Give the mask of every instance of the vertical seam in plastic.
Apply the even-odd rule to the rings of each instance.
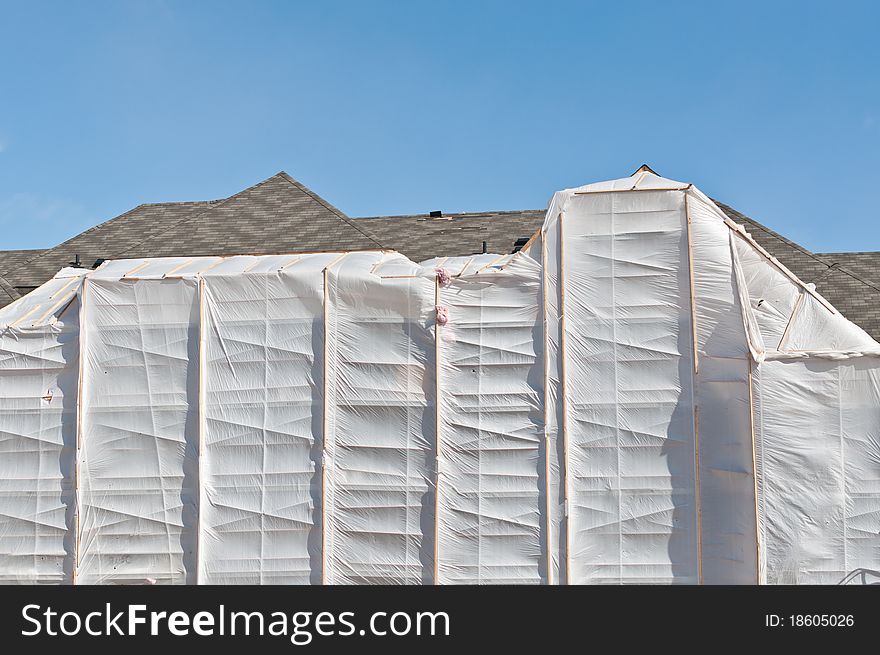
[[[763,401],[759,400],[758,410],[759,420],[759,437],[758,441],[760,445],[759,449],[761,461],[763,467],[764,451],[765,453],[764,442],[764,436],[765,432],[764,421]],[[762,548],[766,549],[767,538],[766,537],[766,494],[762,493],[760,497],[760,515],[763,519],[760,524],[761,538]],[[762,583],[766,584],[766,564],[762,568]],[[762,558],[767,551],[762,550]],[[759,399],[761,394],[759,386]]]
[[[77,586],[79,572],[81,541],[81,512],[82,504],[81,495],[80,472],[82,441],[82,427],[84,415],[84,399],[83,395],[85,367],[85,337],[86,291],[88,280],[88,275],[83,279],[81,291],[81,303],[79,313],[78,356],[78,379],[75,460],[74,467],[74,553],[72,573],[72,584]]]
[[[761,571],[762,543],[760,525],[758,480],[754,409],[753,380],[752,369],[754,365],[750,353],[747,358],[748,386],[750,428],[753,470],[752,468],[754,501],[755,513],[755,528],[756,584],[762,584],[761,577]]]
[[[324,268],[323,274],[323,374],[322,378],[323,392],[321,470],[321,579],[322,585],[327,585],[327,523],[326,519],[327,507],[326,482],[327,476],[327,435],[329,406],[327,390],[328,365],[329,293],[329,266]]]
[[[693,359],[691,393],[693,418],[694,440],[695,501],[696,518],[697,574],[698,584],[703,585],[702,538],[701,476],[701,464],[699,434],[699,408],[697,404],[696,387],[699,373],[696,313],[696,304],[694,288],[694,279],[691,228],[691,217],[687,191],[684,192],[685,224],[687,240],[687,251],[690,297],[690,305]]]
[[[321,474],[321,576],[322,585],[328,585],[327,548],[327,496],[326,492],[327,482],[327,456],[328,430],[330,405],[328,399],[328,386],[329,322],[329,303],[330,297],[329,272],[332,267],[345,258],[348,253],[342,253],[330,262],[323,271],[323,392],[322,441]]]
[[[477,426],[477,445],[476,449],[477,471],[476,515],[477,521],[477,551],[476,584],[482,584],[483,578],[483,518],[483,454],[484,432],[484,413],[481,408],[476,414]],[[481,300],[478,310],[479,314],[478,361],[482,364],[485,354],[484,305],[481,291]],[[483,398],[484,384],[483,370],[481,365],[480,370],[481,374],[477,376],[477,398]]]
[[[561,369],[560,374],[562,409],[563,461],[563,480],[565,536],[565,581],[567,585],[571,583],[571,518],[569,492],[569,473],[568,431],[567,384],[565,310],[565,275],[563,218],[565,213],[560,211],[558,218],[559,261],[560,265],[558,283],[560,291],[559,306],[560,330],[560,361]]]
[[[622,498],[620,426],[619,368],[617,332],[617,308],[615,266],[615,203],[616,195],[609,196],[611,206],[610,219],[609,259],[611,292],[610,304],[611,308],[611,342],[613,355],[612,359],[613,369],[615,450],[616,473],[617,519],[618,578],[617,583],[622,584],[623,577],[622,528]]]
[[[545,468],[545,519],[547,570],[547,584],[552,586],[552,543],[550,460],[550,446],[549,423],[551,410],[548,391],[550,379],[549,356],[549,324],[548,295],[549,287],[547,271],[548,263],[545,229],[541,234],[542,288],[543,334],[544,381],[544,446]]]
[[[206,342],[205,313],[206,291],[204,278],[199,274],[199,341],[198,396],[198,415],[199,419],[198,440],[198,485],[199,489],[196,525],[196,577],[196,585],[202,584],[203,545],[203,518],[202,511],[205,503],[204,459],[206,424]]]
[[[848,571],[847,554],[847,540],[848,540],[846,515],[847,499],[845,448],[845,442],[843,428],[843,416],[841,391],[842,385],[842,365],[837,364],[837,390],[838,428],[840,443],[841,475],[841,481],[843,501],[842,521],[843,535],[843,556],[844,574],[846,575]]]
[[[440,377],[441,373],[440,324],[436,314],[436,309],[440,304],[440,288],[439,279],[435,274],[435,314],[434,318],[435,354],[435,496],[434,519],[434,585],[440,585],[439,545],[440,541],[440,517],[439,513],[440,503],[440,476],[441,418],[441,384]]]

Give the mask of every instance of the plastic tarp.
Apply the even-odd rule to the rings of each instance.
[[[766,559],[764,582],[786,584],[837,584],[859,569],[877,570],[880,557],[878,530],[880,523],[880,363],[873,356],[842,361],[796,359],[765,362],[757,371],[755,390],[758,427],[756,438],[762,495],[759,504],[761,530]]]
[[[420,265],[388,251],[267,256],[193,257],[110,261],[93,271],[69,270],[0,312],[0,582],[57,583],[356,584],[833,583],[880,567],[880,346],[777,261],[697,189],[641,170],[629,178],[560,191],[553,197],[542,229],[519,253],[433,259]]]
[[[698,582],[698,562],[691,322],[684,194],[662,190],[649,193],[575,193],[559,201],[556,219],[563,234],[560,261],[563,313],[562,336],[565,467],[567,474],[569,583]]]
[[[241,261],[239,266],[214,267],[204,275],[202,293],[202,367],[203,411],[201,477],[202,484],[199,582],[205,583],[302,584],[321,582],[321,466],[324,366],[323,269],[335,256],[285,257]]]
[[[696,423],[699,447],[697,457],[699,467],[701,575],[704,583],[732,584],[753,582],[757,574],[759,545],[755,515],[755,472],[751,433],[753,422],[750,386],[753,368],[740,289],[734,270],[732,233],[719,217],[720,212],[710,200],[693,189],[686,198],[692,257],[696,360],[694,364]]]
[[[195,555],[197,550],[199,402],[199,286],[196,278],[117,280],[101,272],[88,278],[83,290],[82,373],[80,479],[80,526],[77,580],[85,584],[142,583],[149,578],[164,583],[195,583]]]
[[[503,267],[457,274],[446,287],[438,286],[439,304],[448,309],[450,323],[439,328],[438,358],[441,394],[440,411],[438,533],[438,583],[537,584],[547,581],[547,525],[546,520],[547,454],[544,436],[544,389],[541,267],[533,259],[522,257]],[[442,266],[458,270],[457,262],[444,262]]]
[[[74,568],[75,534],[75,457],[77,433],[78,344],[79,304],[75,296],[82,273],[65,269],[49,283],[0,311],[0,583],[71,583]]]
[[[371,253],[351,253],[327,270],[326,288],[327,364],[326,472],[325,477],[326,583],[425,583],[433,580],[436,433],[435,429],[434,284],[433,277],[380,277],[370,272],[377,256]]]

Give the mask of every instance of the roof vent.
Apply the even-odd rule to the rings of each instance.
[[[514,253],[518,252],[529,242],[530,238],[528,237],[523,237],[517,239],[514,244],[513,250],[510,252]]]
[[[81,261],[81,258],[79,254],[75,254],[75,260],[72,262],[68,262],[68,265],[75,268],[83,268]]]
[[[443,215],[441,210],[434,210],[429,213],[430,218],[442,218]]]

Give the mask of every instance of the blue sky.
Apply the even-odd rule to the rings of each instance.
[[[486,2],[327,2],[174,2],[170,1],[0,2],[0,249],[48,247],[142,202],[222,198],[284,169],[350,215],[541,208],[555,189],[627,175],[645,161],[666,177],[688,181],[815,251],[880,250],[880,213],[876,199],[880,149],[880,70],[876,45],[880,2]]]

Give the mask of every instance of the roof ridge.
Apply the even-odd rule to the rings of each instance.
[[[347,223],[351,225],[351,220],[341,212],[315,193],[297,181],[283,170],[275,174],[207,207],[202,211],[186,217],[170,226],[163,234],[180,226],[191,220],[195,220],[209,212],[220,207],[226,203],[234,200],[253,190],[278,178],[287,181]],[[137,247],[142,246],[151,240],[158,238],[162,234],[154,234],[132,245],[118,254],[123,255]],[[359,232],[381,247],[384,247],[376,238],[355,227]]]
[[[178,201],[156,202],[141,203],[139,207],[148,206],[190,205],[207,204],[213,204],[225,200],[222,198],[220,199],[194,201]]]
[[[195,219],[216,208],[264,184],[280,176],[282,173],[277,173],[244,189],[226,198],[211,203],[212,207],[207,207],[203,210],[192,215],[185,217],[171,225],[165,232],[172,230],[190,220]],[[154,234],[141,240],[121,251],[120,255],[124,254],[141,245],[160,236],[160,234]]]
[[[316,193],[282,170],[276,175],[281,177],[322,205],[367,238],[379,246],[383,248],[385,247],[375,236],[361,229],[354,224],[353,220]]]

